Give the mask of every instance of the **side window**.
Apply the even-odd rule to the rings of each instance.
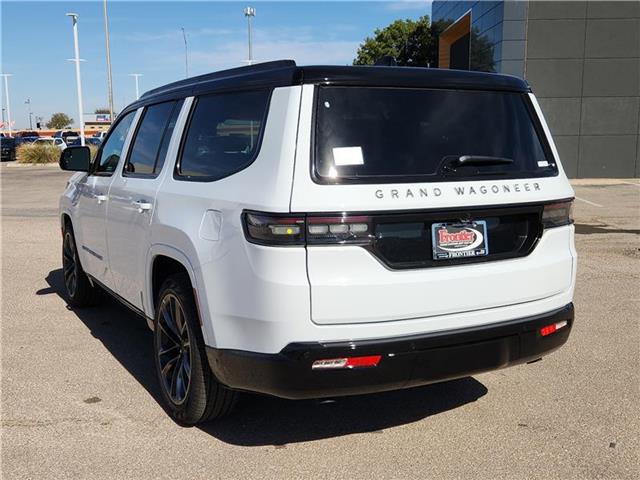
[[[158,160],[166,155],[166,151],[173,127],[168,128],[176,110],[177,102],[171,101],[150,106],[146,108],[135,135],[124,170],[125,175],[132,175],[153,176],[158,174],[162,166],[163,158],[160,163]]]
[[[94,172],[101,173],[112,173],[115,169],[119,161],[127,134],[135,115],[135,110],[127,114],[121,119],[118,122],[111,131],[102,146],[95,161],[96,165]]]
[[[193,111],[177,168],[177,177],[187,180],[217,180],[228,176],[245,168],[254,160],[258,150],[270,96],[270,91],[253,91],[210,95],[199,97]]]
[[[173,131],[177,122],[181,109],[183,102],[179,100],[175,105],[172,113],[168,123],[166,126],[165,130],[157,157],[155,169],[155,172],[158,173],[161,171],[164,163]]]

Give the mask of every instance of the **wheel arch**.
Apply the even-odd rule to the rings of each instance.
[[[156,309],[157,297],[158,293],[163,281],[171,274],[182,272],[187,273],[193,289],[196,306],[201,326],[203,323],[203,312],[198,293],[198,288],[199,282],[194,268],[187,256],[182,252],[173,247],[162,244],[155,244],[149,250],[147,264],[147,285],[145,286],[146,292],[144,309],[147,313],[147,317],[154,318]],[[202,331],[206,344],[207,338],[207,329],[202,327]],[[153,328],[153,324],[148,322],[150,328]]]

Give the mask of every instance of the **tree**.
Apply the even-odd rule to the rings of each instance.
[[[399,66],[437,67],[437,36],[433,30],[429,17],[425,15],[416,20],[396,20],[388,26],[382,29],[376,29],[373,38],[367,37],[358,49],[356,58],[352,64],[356,65],[372,65],[380,58],[387,55],[395,58]]]
[[[451,25],[452,21],[439,21],[430,23],[428,16],[422,16],[416,21],[408,20],[396,20],[385,28],[375,30],[373,38],[367,37],[358,50],[353,65],[372,65],[380,58],[387,55],[395,58],[399,66],[431,67],[438,68],[438,45],[440,34]],[[495,65],[493,59],[493,47],[486,37],[479,34],[475,27],[470,33],[470,69],[480,71],[495,72]]]
[[[110,112],[111,111],[107,108],[101,107],[103,108],[97,108],[94,110],[94,114],[109,114]]]
[[[47,128],[54,129],[62,129],[72,124],[74,120],[66,114],[61,112],[56,113],[52,114],[51,119],[46,123]]]

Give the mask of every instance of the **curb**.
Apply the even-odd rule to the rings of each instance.
[[[55,167],[59,167],[58,163],[25,163],[11,162],[9,163],[2,163],[3,167],[10,168],[26,168],[43,167],[50,168]]]

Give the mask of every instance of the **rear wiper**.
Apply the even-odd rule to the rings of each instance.
[[[459,159],[453,161],[449,166],[453,167],[468,166],[500,165],[504,165],[513,164],[514,160],[509,158],[501,157],[488,156],[472,155],[463,155],[457,158]]]
[[[463,155],[459,156],[447,156],[443,157],[439,170],[444,175],[478,175],[489,174],[496,175],[506,173],[502,171],[489,170],[485,173],[481,171],[481,167],[492,166],[510,165],[514,163],[513,159],[502,157],[474,155]],[[480,167],[472,171],[463,167]]]

